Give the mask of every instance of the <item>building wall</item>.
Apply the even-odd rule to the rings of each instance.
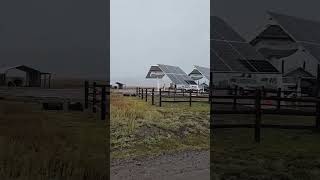
[[[41,85],[41,76],[40,72],[30,72],[32,73],[27,73],[27,79],[29,84],[28,85],[28,86],[33,87],[40,87]]]
[[[232,78],[241,76],[243,74],[241,73],[213,73],[213,82],[214,86],[219,87],[228,87],[230,84],[230,82],[229,82]],[[275,78],[277,79],[277,83],[276,86],[281,86],[281,81],[282,75],[280,74],[251,74],[251,78],[255,79],[256,80],[261,81],[261,79],[266,78]],[[277,87],[272,87],[275,88]]]

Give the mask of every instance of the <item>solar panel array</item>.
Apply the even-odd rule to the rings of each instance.
[[[268,12],[269,15],[274,19],[292,36],[295,40],[304,42],[315,43],[320,44],[320,23],[318,22],[291,16],[281,14],[272,12]]]
[[[213,16],[211,19],[211,39],[210,43],[211,47],[211,62],[213,66],[213,71],[218,72],[237,72],[248,73],[252,72],[259,73],[277,73],[278,71],[259,53],[237,33],[221,19]]]
[[[210,69],[205,67],[197,66],[194,67],[205,77],[205,78],[209,80],[210,78]]]
[[[313,21],[295,17],[276,13],[272,12],[268,12],[269,15],[281,25],[281,27],[285,29],[293,39],[307,50],[309,51],[311,55],[312,55],[320,61],[320,22]]]
[[[151,66],[149,71],[146,77],[147,78],[155,79],[159,78],[160,79],[164,77],[164,75],[161,69],[157,66]]]
[[[181,85],[196,85],[196,82],[189,77],[182,69],[176,66],[172,66],[168,65],[158,64],[159,68],[163,71],[174,84]]]

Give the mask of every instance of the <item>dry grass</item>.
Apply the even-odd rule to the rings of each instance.
[[[84,83],[85,79],[81,78],[53,78],[51,82],[51,88],[56,89],[82,89],[84,87]],[[92,82],[94,81],[100,84],[106,84],[106,81],[100,80],[90,80],[90,82]]]
[[[135,97],[124,97],[119,94],[114,93],[111,97],[111,140],[112,154],[114,158],[132,157],[146,155],[154,155],[162,152],[177,151],[185,149],[209,149],[209,108],[208,104],[198,104],[191,108],[186,104],[168,104],[163,107],[152,106],[150,102],[145,102]]]
[[[68,113],[46,112],[41,112],[38,105],[13,102],[0,101],[0,179],[28,179],[32,180],[45,179],[57,179],[61,180],[66,179],[76,180],[83,179],[105,179],[107,175],[105,159],[105,132],[104,124],[97,122],[94,117],[84,113]]]
[[[214,161],[213,163],[215,180],[231,180],[235,179],[240,180],[255,179],[267,180],[271,179],[280,180],[315,180],[319,179],[320,173],[320,146],[319,141],[320,137],[320,133],[307,130],[290,130],[268,129],[263,129],[261,134],[262,138],[260,144],[254,143],[254,134],[253,129],[216,129],[213,141],[214,146],[212,150],[214,155]],[[313,117],[277,116],[263,116],[263,122],[281,123],[310,124],[315,121]],[[229,115],[231,119],[240,118]],[[223,116],[227,119],[227,114]]]

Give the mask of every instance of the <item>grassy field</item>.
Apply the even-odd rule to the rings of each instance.
[[[73,89],[77,89],[81,88],[81,90],[84,86],[84,83],[85,79],[81,78],[68,78],[56,77],[52,79],[51,84],[51,88],[56,89],[66,89],[68,88]],[[106,81],[104,80],[99,80],[93,79],[95,80],[90,80],[91,84],[94,81],[98,83],[99,84],[106,84]]]
[[[47,179],[50,180],[57,179],[61,180],[66,179],[74,180],[97,179],[105,179],[108,171],[106,171],[107,165],[105,161],[106,149],[105,141],[106,135],[105,124],[96,120],[97,118],[92,115],[85,113],[79,112],[66,113],[68,112],[45,112],[41,110],[38,104],[4,101],[0,101],[0,179],[29,180]]]
[[[135,157],[149,155],[156,155],[165,152],[184,150],[188,149],[192,150],[199,149],[209,149],[209,103],[195,103],[191,109],[188,103],[183,103],[173,104],[163,103],[163,107],[153,106],[152,107],[151,102],[146,102],[135,97],[125,97],[120,94],[113,93],[111,97],[111,142],[112,158],[118,158]]]
[[[268,129],[263,129],[261,134],[262,138],[260,144],[254,143],[254,134],[253,129],[217,129],[214,133],[213,142],[214,146],[212,150],[214,155],[214,161],[213,165],[214,169],[214,176],[216,180],[224,179],[226,180],[230,179],[245,180],[249,179],[266,180],[273,179],[278,180],[315,180],[320,178],[320,133],[309,130],[290,130]],[[308,117],[264,116],[263,121],[267,123],[294,124],[305,124],[309,125],[314,123],[314,117]],[[242,118],[240,116],[229,116],[230,119]]]

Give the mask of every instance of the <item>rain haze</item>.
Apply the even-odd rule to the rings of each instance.
[[[176,65],[180,67],[187,73],[191,72],[194,64],[209,67],[209,59],[210,9],[210,0],[115,0],[111,0],[111,81],[120,81],[130,85],[150,85],[155,83],[151,80],[146,80],[145,77],[151,65],[160,64]]]
[[[12,1],[0,1],[0,66],[12,66],[24,64],[38,69],[45,72],[52,72],[54,76],[69,77],[77,77],[106,78],[108,73],[108,42],[109,29],[107,25],[109,18],[106,11],[108,6],[107,1],[103,0],[95,0],[89,2],[85,0],[56,0],[52,1],[44,0],[33,0],[29,1],[21,0],[16,0]]]

